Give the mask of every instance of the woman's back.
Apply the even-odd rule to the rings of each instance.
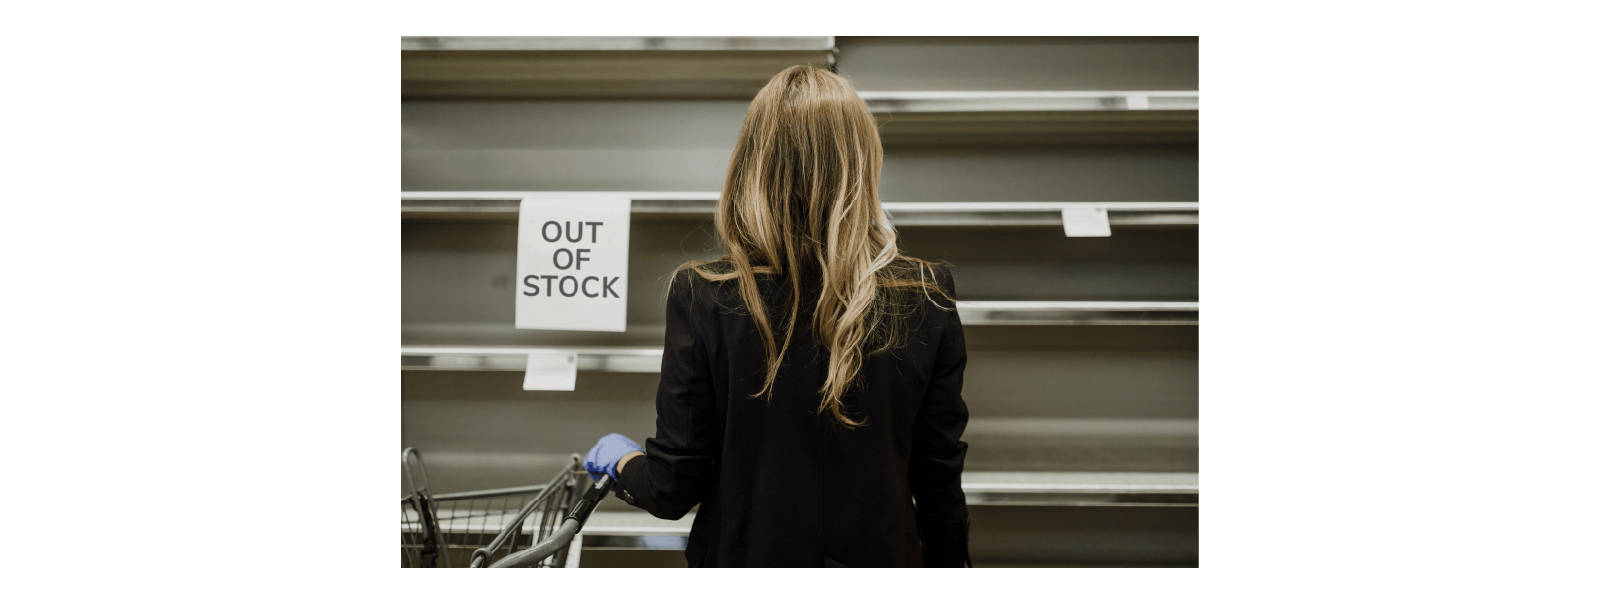
[[[725,254],[720,261],[687,263],[674,277],[668,299],[666,342],[657,401],[658,429],[640,460],[636,445],[624,438],[595,446],[591,470],[613,473],[634,504],[673,520],[700,504],[687,548],[692,565],[823,566],[960,565],[966,557],[966,511],[959,481],[966,447],[959,440],[968,416],[960,392],[965,360],[964,340],[954,305],[954,283],[947,269],[898,253],[897,236],[877,196],[883,153],[875,119],[848,81],[825,69],[795,65],[774,76],[752,101],[734,149],[715,219]]]
[[[662,518],[677,519],[700,503],[687,552],[691,566],[958,566],[965,562],[967,513],[959,481],[966,445],[959,441],[968,414],[960,393],[965,354],[961,325],[948,300],[930,295],[908,305],[901,347],[864,359],[856,385],[844,397],[844,408],[861,426],[851,428],[818,411],[818,393],[828,376],[828,358],[807,330],[796,330],[768,398],[752,398],[765,382],[767,364],[762,341],[734,282],[712,282],[686,269],[677,275],[668,298],[666,347],[657,401],[658,433],[644,445],[650,467],[623,469],[619,482],[637,505]],[[782,298],[785,290],[778,280],[760,277],[763,298]],[[930,274],[953,297],[954,286],[949,272],[941,268]]]

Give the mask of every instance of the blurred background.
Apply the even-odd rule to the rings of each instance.
[[[619,432],[641,442],[652,434],[667,275],[685,260],[715,258],[711,214],[748,101],[773,74],[792,64],[832,65],[860,91],[879,119],[886,154],[881,193],[908,255],[953,263],[970,353],[964,396],[971,412],[965,484],[972,517],[971,554],[975,566],[1198,566],[1198,38],[891,38],[855,37],[733,38],[417,38],[402,38],[402,195],[401,445],[423,452],[434,493],[541,484],[605,433]],[[518,199],[526,192],[627,192],[633,199],[627,331],[619,333],[516,330],[512,327]],[[582,566],[685,566],[680,546],[694,515],[669,523],[610,499],[585,529]],[[523,392],[521,349],[579,348],[575,392]],[[1111,237],[1067,237],[1062,229],[1062,202],[1108,208]]]

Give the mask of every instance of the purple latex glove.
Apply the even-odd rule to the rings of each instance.
[[[601,474],[609,474],[614,480],[618,477],[616,469],[618,463],[623,456],[633,452],[642,452],[640,446],[625,436],[615,433],[611,433],[601,438],[586,456],[584,466],[589,472],[591,478],[597,481]]]

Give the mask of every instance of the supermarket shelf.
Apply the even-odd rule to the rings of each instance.
[[[1095,506],[1198,506],[1198,473],[1088,472],[969,472],[962,474],[962,486],[969,505]],[[691,512],[680,521],[669,521],[634,512],[621,513],[601,511],[595,513],[583,532],[588,536],[597,534],[620,535],[687,535],[697,514]]]
[[[1046,472],[968,472],[962,476],[967,505],[1043,506],[1198,507],[1198,473]],[[659,519],[643,512],[594,512],[583,530],[583,548],[658,550],[684,550],[697,513],[692,512],[678,521]]]
[[[1199,222],[1199,202],[936,202],[885,202],[884,206],[896,226],[1047,226],[1058,227],[1062,226],[1061,209],[1068,207],[1102,207],[1107,209],[1109,224],[1120,227],[1139,226],[1197,226]]]
[[[749,100],[775,73],[792,64],[834,65],[834,39],[830,36],[801,37],[402,37],[402,99],[471,99],[720,98]]]
[[[1015,91],[986,92],[861,92],[879,121],[881,138],[886,146],[1089,144],[1120,143],[1194,143],[1198,141],[1199,105],[1197,91]]]
[[[636,214],[677,214],[712,215],[721,193],[717,192],[401,192],[401,211],[403,216],[506,216],[514,218],[518,212],[521,198],[530,197],[553,197],[570,199],[628,197],[632,200],[632,212]]]
[[[455,347],[431,346],[401,346],[401,370],[457,371],[526,371],[528,354],[554,354],[572,352],[577,354],[577,369],[589,371],[659,373],[663,350],[657,347]]]
[[[1198,226],[1199,202],[883,202],[896,226],[1062,226],[1061,209],[1065,207],[1105,207],[1112,226]],[[514,218],[523,197],[597,198],[623,195],[632,199],[632,213],[646,215],[712,215],[721,194],[717,192],[401,192],[401,213],[404,218],[428,218],[479,219]]]
[[[969,421],[963,437],[970,445],[966,465],[972,471],[1001,471],[1191,472],[1199,469],[1200,426],[1195,418],[1134,418],[1022,416],[1008,416],[974,416]],[[980,394],[975,400],[980,403],[994,396]]]
[[[673,521],[657,518],[644,512],[609,512],[601,510],[593,513],[582,531],[584,548],[652,550],[682,550],[686,548],[687,540],[697,513],[691,512],[679,520]],[[618,502],[608,498],[605,502]]]
[[[957,309],[964,326],[1008,325],[1031,326],[1067,325],[1199,325],[1199,302],[1005,301],[958,301]],[[660,347],[614,347],[592,346],[552,347],[495,346],[401,346],[401,370],[464,371],[524,371],[528,354],[577,353],[577,370],[611,372],[658,372],[663,351]]]
[[[956,305],[964,325],[1199,325],[1199,302],[1115,302],[1093,301],[960,301]]]
[[[970,472],[963,475],[963,487],[969,505],[1095,506],[1198,506],[1198,473],[1060,472]]]
[[[1097,111],[1199,111],[1198,91],[906,91],[872,92],[858,92],[874,113],[1028,112]]]
[[[402,37],[402,51],[832,51],[835,39],[831,36],[791,37],[574,37],[464,36],[460,37]]]

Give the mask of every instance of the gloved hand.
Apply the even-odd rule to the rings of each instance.
[[[633,452],[642,452],[640,446],[625,436],[615,433],[611,433],[601,438],[598,442],[587,454],[584,465],[593,480],[598,481],[601,474],[609,474],[614,480],[618,477],[616,467],[621,458]]]

